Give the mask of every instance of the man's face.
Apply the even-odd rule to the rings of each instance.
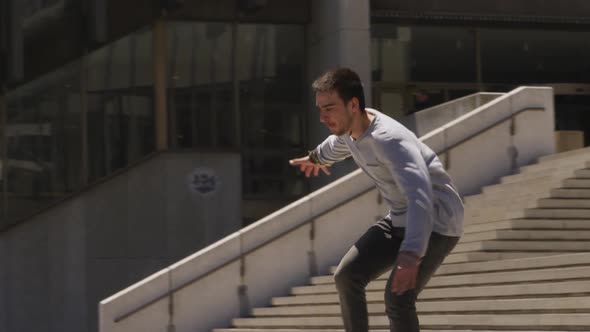
[[[326,92],[316,92],[316,106],[318,107],[320,115],[320,122],[327,126],[331,133],[339,136],[350,132],[353,119],[353,103],[354,99],[345,104],[341,97],[340,97],[336,91],[330,91]]]

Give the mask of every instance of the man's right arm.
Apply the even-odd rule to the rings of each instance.
[[[350,152],[344,141],[340,138],[334,135],[330,135],[326,140],[316,147],[316,149],[310,151],[308,155],[304,157],[290,160],[290,164],[293,166],[298,166],[304,172],[307,177],[311,175],[318,176],[321,169],[325,174],[330,175],[330,172],[326,169],[335,162],[340,161],[350,156]]]
[[[343,136],[330,135],[320,144],[311,152],[316,154],[319,162],[322,164],[330,165],[336,162],[338,162],[350,157],[351,153],[349,148],[345,142]]]

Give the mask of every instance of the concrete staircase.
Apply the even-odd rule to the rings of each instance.
[[[518,174],[504,177],[497,185],[485,187],[480,195],[466,197],[466,225],[464,237],[419,297],[418,308],[422,329],[430,331],[590,331],[590,149],[582,149],[541,158],[539,163],[522,168]],[[237,318],[233,320],[233,328],[213,330],[217,332],[260,332],[339,331],[343,329],[335,286],[331,276],[312,277],[310,285],[292,288],[291,296],[272,298],[271,307],[253,309],[250,318]],[[371,331],[388,330],[388,321],[384,313],[383,294],[387,273],[367,286],[367,297]]]

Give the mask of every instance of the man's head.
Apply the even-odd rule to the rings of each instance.
[[[350,131],[353,122],[361,115],[365,113],[365,103],[363,87],[360,79],[357,73],[347,68],[339,68],[328,71],[313,82],[312,87],[316,95],[316,105],[320,111],[320,121],[326,125],[334,135],[342,135]]]
[[[364,112],[365,106],[365,98],[362,83],[357,73],[348,68],[336,68],[326,72],[314,81],[312,87],[315,93],[322,92],[336,92],[344,102],[346,104],[354,98],[356,98],[361,111]]]

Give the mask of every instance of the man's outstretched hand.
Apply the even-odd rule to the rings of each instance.
[[[309,156],[305,156],[305,157],[293,159],[289,161],[290,165],[297,167],[299,167],[302,172],[304,172],[306,177],[309,177],[313,173],[314,176],[318,176],[321,169],[326,175],[330,175],[330,172],[328,171],[327,166],[322,166],[314,164],[310,161]]]

